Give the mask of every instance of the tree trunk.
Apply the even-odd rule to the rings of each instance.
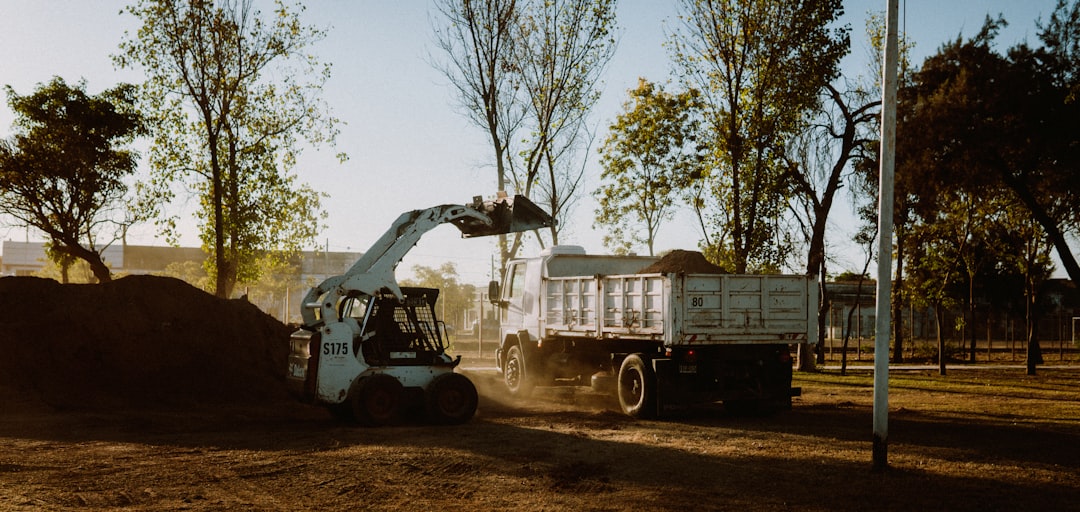
[[[228,265],[225,253],[224,231],[225,227],[223,206],[223,180],[221,167],[218,155],[218,137],[212,134],[208,138],[208,142],[211,160],[213,216],[215,269],[215,296],[222,298],[228,298],[228,286],[222,276],[227,270]]]
[[[818,322],[818,348],[824,339],[825,325],[829,307],[826,291],[824,265],[824,239],[825,223],[822,216],[827,214],[818,206],[815,210],[816,221],[814,225],[808,257],[807,266],[807,275],[814,275],[818,277],[819,294],[818,309],[816,313]],[[816,370],[816,363],[824,363],[824,352],[814,351],[815,347],[804,343],[798,345],[798,371],[812,372]]]
[[[938,353],[938,357],[939,375],[943,376],[947,374],[946,359],[946,353],[942,325],[943,308],[940,302],[934,305],[935,319]]]
[[[1026,334],[1026,375],[1033,376],[1037,374],[1037,365],[1042,364],[1043,360],[1038,339],[1038,327],[1036,299],[1037,297],[1033,286],[1029,283],[1026,302],[1026,321],[1027,325]]]
[[[1034,218],[1044,230],[1048,238],[1053,244],[1063,266],[1073,283],[1080,287],[1080,266],[1074,256],[1062,231],[1055,220],[1050,216],[1027,185],[1013,175],[1005,166],[1000,168],[1005,182],[1018,196],[1028,208]]]
[[[976,313],[976,307],[974,297],[974,276],[969,276],[969,282],[968,309],[967,313],[968,319],[965,323],[965,331],[968,335],[969,339],[969,363],[976,363],[976,331],[975,327]]]
[[[896,240],[897,255],[896,260],[896,276],[892,292],[892,324],[894,342],[892,362],[901,363],[904,361],[903,349],[904,342],[903,331],[903,308],[904,306],[903,287],[904,237],[902,236],[903,230],[898,228]]]
[[[845,331],[842,346],[842,358],[841,375],[846,375],[847,357],[846,358],[853,320],[853,316],[858,308],[859,309],[861,305],[861,300],[863,280],[860,278],[857,285],[855,302],[849,311],[847,317],[847,324],[845,327]],[[861,337],[861,332],[857,334]]]
[[[83,260],[87,262],[94,276],[99,283],[112,282],[111,272],[102,259],[100,254],[75,243],[62,242],[64,246],[63,250],[69,255]]]

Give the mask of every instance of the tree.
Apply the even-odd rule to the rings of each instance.
[[[864,282],[868,279],[868,269],[874,258],[874,247],[878,231],[877,223],[869,226],[865,226],[858,231],[852,239],[866,249],[862,272],[853,279],[848,278],[847,281],[856,280],[856,289],[855,302],[847,314],[847,324],[844,331],[841,356],[841,375],[846,375],[848,344],[853,326],[853,315],[860,309]],[[844,274],[837,276],[836,281],[843,281]]]
[[[325,33],[300,24],[301,5],[294,12],[277,0],[271,22],[264,21],[251,0],[140,0],[126,10],[144,23],[134,36],[127,34],[114,61],[121,67],[143,67],[148,77],[142,88],[143,109],[153,121],[155,138],[150,157],[154,173],[153,190],[166,202],[174,197],[170,184],[195,178],[191,186],[200,198],[203,242],[213,257],[207,260],[217,296],[228,297],[238,281],[252,281],[258,278],[258,257],[272,251],[286,256],[315,241],[321,216],[320,193],[298,183],[291,170],[301,149],[299,138],[314,144],[335,142],[337,120],[331,117],[318,96],[330,70],[305,50]]]
[[[574,164],[573,156],[583,137],[588,139],[586,122],[590,111],[601,95],[597,87],[600,77],[614,53],[615,0],[547,0],[526,3],[521,15],[518,34],[521,44],[516,45],[514,62],[525,98],[530,134],[522,145],[523,171],[513,175],[516,187],[530,197],[534,184],[538,186],[540,195],[535,202],[547,205],[552,216],[557,222],[550,227],[551,242],[557,245],[559,229],[567,224],[568,214],[585,166]]]
[[[598,200],[596,223],[609,228],[609,234],[604,237],[604,245],[618,252],[628,252],[633,245],[641,243],[646,245],[649,255],[654,255],[654,243],[661,224],[672,216],[676,193],[690,177],[699,160],[695,138],[698,128],[700,111],[699,94],[695,89],[673,94],[641,77],[637,88],[629,91],[631,98],[624,106],[624,111],[609,128],[610,134],[601,148],[602,184],[594,193]],[[639,233],[638,226],[644,229],[644,237]]]
[[[456,267],[453,263],[445,263],[437,269],[416,264],[412,269],[416,276],[415,279],[407,279],[402,281],[402,286],[416,286],[434,288],[440,290],[436,310],[443,321],[451,325],[465,318],[465,312],[473,308],[476,287],[472,285],[459,283]]]
[[[706,125],[711,135],[710,144],[715,149],[700,185],[708,191],[705,197],[713,202],[710,221],[716,233],[711,241],[706,233],[706,250],[738,273],[778,266],[785,258],[788,250],[779,221],[790,193],[783,163],[784,147],[791,135],[800,132],[805,114],[819,104],[819,90],[838,76],[837,62],[849,50],[846,29],[830,32],[828,27],[842,12],[840,0],[797,3],[768,0],[682,0],[681,5],[683,27],[672,36],[673,59],[683,71],[683,80],[690,86],[701,90],[707,106]]]
[[[512,64],[518,19],[515,0],[491,0],[483,2],[468,0],[436,0],[436,7],[446,20],[445,27],[434,27],[436,43],[448,60],[435,65],[446,75],[457,92],[467,118],[487,133],[491,143],[496,174],[497,191],[506,190],[510,180],[508,174],[513,157],[510,153],[510,145],[523,119],[525,110],[516,99],[518,89]],[[514,246],[509,248],[506,234],[500,234],[499,239],[499,252],[503,264],[515,254],[520,241],[520,234],[515,234]]]
[[[1010,259],[1012,253],[1024,255],[1015,267],[1024,275],[1028,321],[1029,373],[1040,359],[1034,319],[1040,286],[1048,272],[1049,259],[1041,248],[1053,246],[1074,283],[1080,276],[1080,270],[1066,240],[1067,233],[1076,233],[1080,199],[1080,179],[1074,169],[1080,158],[1075,142],[1078,105],[1072,95],[1076,65],[1068,50],[1077,39],[1073,28],[1054,22],[1040,34],[1047,47],[1033,50],[1024,44],[1013,47],[1005,57],[992,50],[992,43],[1005,20],[988,18],[979,33],[969,40],[956,39],[925,62],[912,87],[914,106],[907,121],[912,127],[909,138],[919,168],[939,171],[937,175],[922,174],[918,181],[933,185],[919,194],[915,214],[940,226],[963,224],[949,218],[956,198],[978,198],[980,208],[987,206],[985,196],[999,193],[1009,205],[1007,216],[1001,207],[975,213],[981,218],[1006,219],[1009,230],[1029,236],[1012,244],[1013,251],[994,248],[995,259]],[[976,254],[965,254],[979,239],[978,230],[954,230],[953,245],[962,242],[953,257],[967,269],[969,318],[973,322],[974,304],[971,298],[982,263],[976,261]],[[1039,229],[1021,229],[1026,224],[1013,218],[1012,204],[1022,204],[1031,222],[1037,223]],[[1052,21],[1068,11],[1063,2],[1059,4]],[[1001,246],[1006,237],[996,236],[992,245]],[[1077,15],[1075,5],[1069,15]]]
[[[102,257],[103,250],[120,237],[126,224],[142,216],[124,215],[124,201],[128,188],[125,180],[137,169],[137,154],[122,147],[144,132],[142,120],[134,107],[135,86],[121,84],[96,96],[87,95],[85,81],[70,87],[62,78],[54,77],[48,84],[40,85],[30,96],[20,96],[10,87],[6,88],[9,104],[16,115],[16,133],[12,140],[0,142],[0,212],[13,218],[18,222],[41,231],[49,238],[48,251],[51,259],[59,265],[66,283],[67,269],[77,259],[85,260],[98,282],[111,281],[111,272]]]
[[[1074,282],[1080,283],[1080,268],[1068,244],[1067,235],[1077,233],[1080,213],[1080,179],[1074,168],[1080,160],[1080,150],[1075,143],[1077,130],[1075,120],[1080,114],[1080,103],[1072,96],[1077,68],[1075,62],[1057,41],[1075,38],[1074,29],[1050,25],[1067,34],[1054,33],[1052,28],[1046,28],[1039,38],[1050,42],[1045,48],[1033,49],[1024,44],[1012,48],[1006,57],[993,52],[992,43],[1005,20],[988,18],[979,33],[969,40],[958,39],[927,60],[916,79],[923,141],[937,149],[933,157],[947,165],[959,165],[978,171],[949,177],[959,186],[990,181],[1009,191],[1022,203],[1053,245],[1066,271]],[[1055,13],[1055,17],[1065,10],[1063,2]]]
[[[468,116],[486,131],[491,138],[500,188],[510,188],[546,206],[558,221],[549,232],[552,243],[558,243],[559,228],[568,225],[567,213],[575,198],[585,168],[574,157],[592,139],[585,121],[597,99],[599,78],[614,52],[615,0],[531,0],[479,2],[464,0],[442,0],[437,4],[448,25],[435,31],[438,44],[449,60],[440,67],[457,90]],[[521,234],[515,234],[512,244],[500,243],[503,262],[515,254],[522,243]]]
[[[934,313],[937,338],[939,374],[946,375],[947,371],[948,352],[945,343],[945,312],[958,304],[956,297],[960,295],[958,288],[958,273],[955,263],[955,249],[950,238],[942,233],[942,226],[932,222],[915,225],[910,234],[912,246],[908,268],[908,277],[904,284],[912,291],[910,295],[913,303],[918,306],[929,307]]]
[[[822,91],[826,97],[819,108],[810,111],[805,131],[794,138],[789,147],[787,175],[795,191],[795,200],[803,206],[801,214],[804,235],[809,243],[806,273],[819,276],[824,297],[826,282],[826,230],[833,205],[842,183],[845,171],[850,172],[849,162],[863,153],[862,149],[874,138],[870,129],[876,126],[878,101],[867,101],[864,94],[858,91],[845,95],[831,84],[824,84]],[[829,307],[825,301],[821,301],[818,313],[819,339],[823,339]],[[808,345],[800,345],[799,369],[805,371],[812,369]],[[818,361],[823,363],[824,353],[818,344]],[[856,100],[862,105],[853,108],[848,105]]]

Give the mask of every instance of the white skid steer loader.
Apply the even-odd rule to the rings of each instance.
[[[461,360],[445,353],[445,329],[434,313],[438,289],[398,286],[394,272],[397,265],[423,234],[444,223],[453,223],[465,238],[526,231],[552,226],[553,218],[520,194],[512,198],[500,193],[495,200],[485,200],[478,196],[469,205],[445,205],[403,213],[380,239],[344,274],[331,277],[309,291],[302,302],[303,325],[291,336],[287,380],[290,390],[302,400],[328,407],[337,416],[375,427],[395,422],[405,410],[423,407],[429,421],[438,424],[460,424],[472,418],[477,406],[477,389],[467,377],[454,371]]]

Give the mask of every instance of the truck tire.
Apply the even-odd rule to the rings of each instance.
[[[529,396],[536,385],[526,368],[522,350],[520,345],[515,344],[509,348],[505,362],[503,366],[503,372],[504,382],[510,395],[521,398]]]
[[[350,403],[353,417],[361,424],[368,426],[382,426],[395,422],[399,417],[403,392],[403,386],[396,378],[385,374],[376,374],[359,378],[353,386],[348,399]]]
[[[650,418],[656,415],[656,381],[655,374],[647,358],[639,354],[631,354],[624,359],[620,367],[618,375],[617,392],[621,407],[624,413],[635,418]]]
[[[427,390],[426,399],[428,418],[433,424],[450,425],[462,424],[470,420],[475,413],[478,402],[478,393],[472,382],[463,375],[456,373],[444,373],[434,378]]]

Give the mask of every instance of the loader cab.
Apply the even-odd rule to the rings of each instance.
[[[436,288],[402,287],[404,301],[399,301],[392,293],[380,293],[373,296],[361,296],[353,298],[343,309],[343,318],[355,318],[360,326],[360,335],[354,339],[354,353],[369,366],[401,366],[434,364],[445,351],[445,327],[435,314],[435,305],[439,292]]]

